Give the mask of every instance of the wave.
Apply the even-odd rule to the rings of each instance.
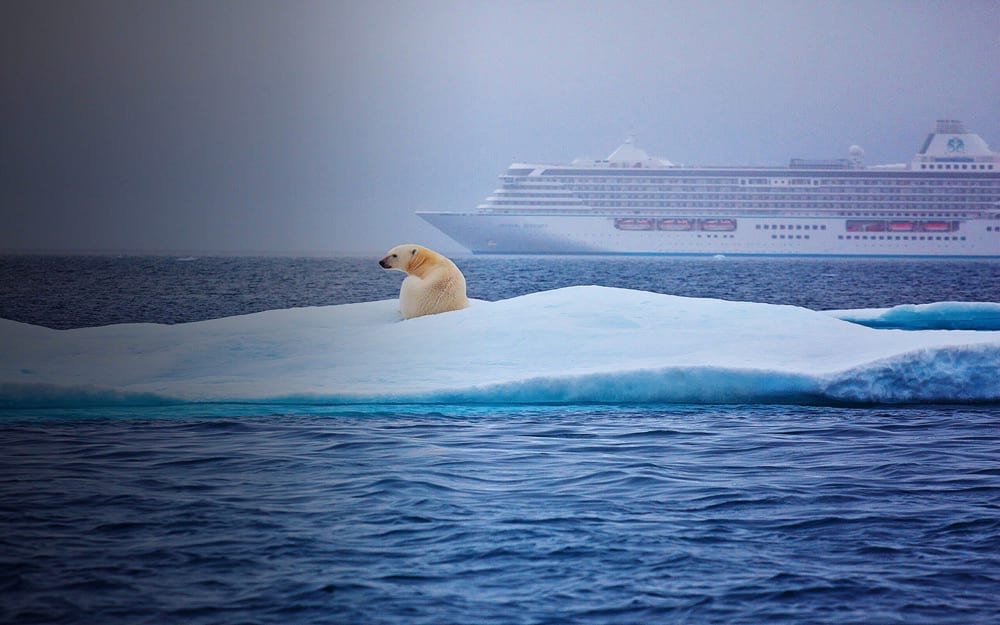
[[[797,307],[672,296],[632,290],[592,286],[558,289],[495,302],[475,301],[466,310],[400,321],[397,300],[282,310],[178,325],[130,324],[56,331],[0,319],[0,408],[28,408],[167,405],[178,403],[334,404],[689,403],[817,403],[1000,402],[1000,331],[875,329],[856,320],[885,318],[887,311],[814,311]],[[943,304],[918,307],[917,316],[973,311],[986,319],[998,305]]]

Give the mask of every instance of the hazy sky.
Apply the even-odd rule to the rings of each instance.
[[[865,147],[868,163],[908,161],[938,118],[958,118],[1000,150],[1000,1],[965,1],[539,1],[93,1],[4,0],[0,5],[0,176],[0,250],[380,252],[400,242],[418,242],[447,251],[462,249],[414,215],[415,210],[472,209],[497,186],[497,175],[513,160],[561,162],[606,156],[631,132],[650,154],[686,164],[785,164],[790,157],[843,157],[852,143]]]

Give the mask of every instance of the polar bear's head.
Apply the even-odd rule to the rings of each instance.
[[[408,272],[412,261],[425,249],[421,246],[413,244],[406,244],[397,246],[388,251],[384,258],[379,261],[379,265],[385,269],[390,270],[396,270]]]

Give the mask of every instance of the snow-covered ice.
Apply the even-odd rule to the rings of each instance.
[[[681,297],[591,285],[541,292],[496,302],[475,301],[465,310],[400,321],[397,300],[273,311],[179,325],[129,324],[59,331],[0,319],[0,407],[142,405],[175,402],[360,403],[512,403],[661,402],[738,403],[935,402],[1000,401],[1000,331],[875,329],[837,317],[863,322],[894,314],[889,311],[815,311],[789,306]],[[995,316],[998,305],[941,304],[966,316]],[[932,310],[941,328],[943,311],[927,308],[910,312],[912,321]]]

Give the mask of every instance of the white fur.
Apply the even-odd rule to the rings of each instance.
[[[461,309],[467,307],[466,286],[464,275],[450,259],[422,246],[410,244],[393,247],[379,263],[385,269],[402,271],[408,274],[401,285],[400,294],[400,313],[404,319]]]

